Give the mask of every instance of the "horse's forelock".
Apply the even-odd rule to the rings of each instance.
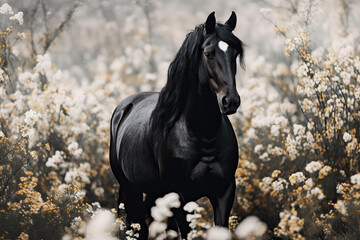
[[[217,23],[215,29],[215,33],[219,39],[227,43],[228,43],[231,48],[236,49],[239,54],[240,62],[241,65],[244,69],[244,53],[245,55],[244,48],[244,43],[232,33],[231,27],[225,24],[223,24]]]

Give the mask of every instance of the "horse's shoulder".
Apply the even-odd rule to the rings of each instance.
[[[111,121],[113,134],[115,134],[120,126],[125,120],[126,119],[132,115],[131,113],[135,107],[136,107],[140,104],[146,101],[150,104],[155,105],[153,102],[157,101],[158,93],[154,92],[141,92],[129,96],[127,97],[119,103],[113,112]]]

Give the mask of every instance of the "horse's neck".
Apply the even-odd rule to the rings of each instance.
[[[190,91],[189,97],[185,109],[185,119],[188,130],[195,135],[203,138],[210,139],[214,138],[218,133],[219,128],[221,123],[221,115],[216,98],[212,92],[208,84],[203,84],[203,86],[197,85],[199,84],[194,84]]]

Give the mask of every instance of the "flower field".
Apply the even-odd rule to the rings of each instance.
[[[239,143],[239,162],[236,174],[237,191],[230,219],[230,230],[212,226],[212,210],[207,198],[186,205],[191,232],[187,239],[360,239],[360,16],[360,2],[353,0],[264,0],[194,1],[136,0],[77,0],[32,0],[0,1],[0,239],[138,239],[139,224],[133,224],[126,230],[124,208],[120,205],[123,216],[117,219],[115,209],[118,187],[109,165],[108,153],[110,120],[112,112],[120,101],[131,94],[142,91],[158,91],[165,85],[167,68],[189,31],[205,21],[207,15],[215,10],[218,19],[227,19],[232,10],[237,13],[238,23],[235,33],[246,44],[245,71],[238,67],[237,86],[242,102],[238,112],[230,116]],[[154,219],[149,228],[151,239],[176,239],[177,232],[166,230],[166,219],[172,215],[171,208],[179,207],[179,197],[171,193],[157,200],[151,214]]]

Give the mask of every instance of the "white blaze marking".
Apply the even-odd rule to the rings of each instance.
[[[226,52],[228,48],[228,44],[227,43],[223,41],[219,41],[218,44],[219,48],[223,51]]]

